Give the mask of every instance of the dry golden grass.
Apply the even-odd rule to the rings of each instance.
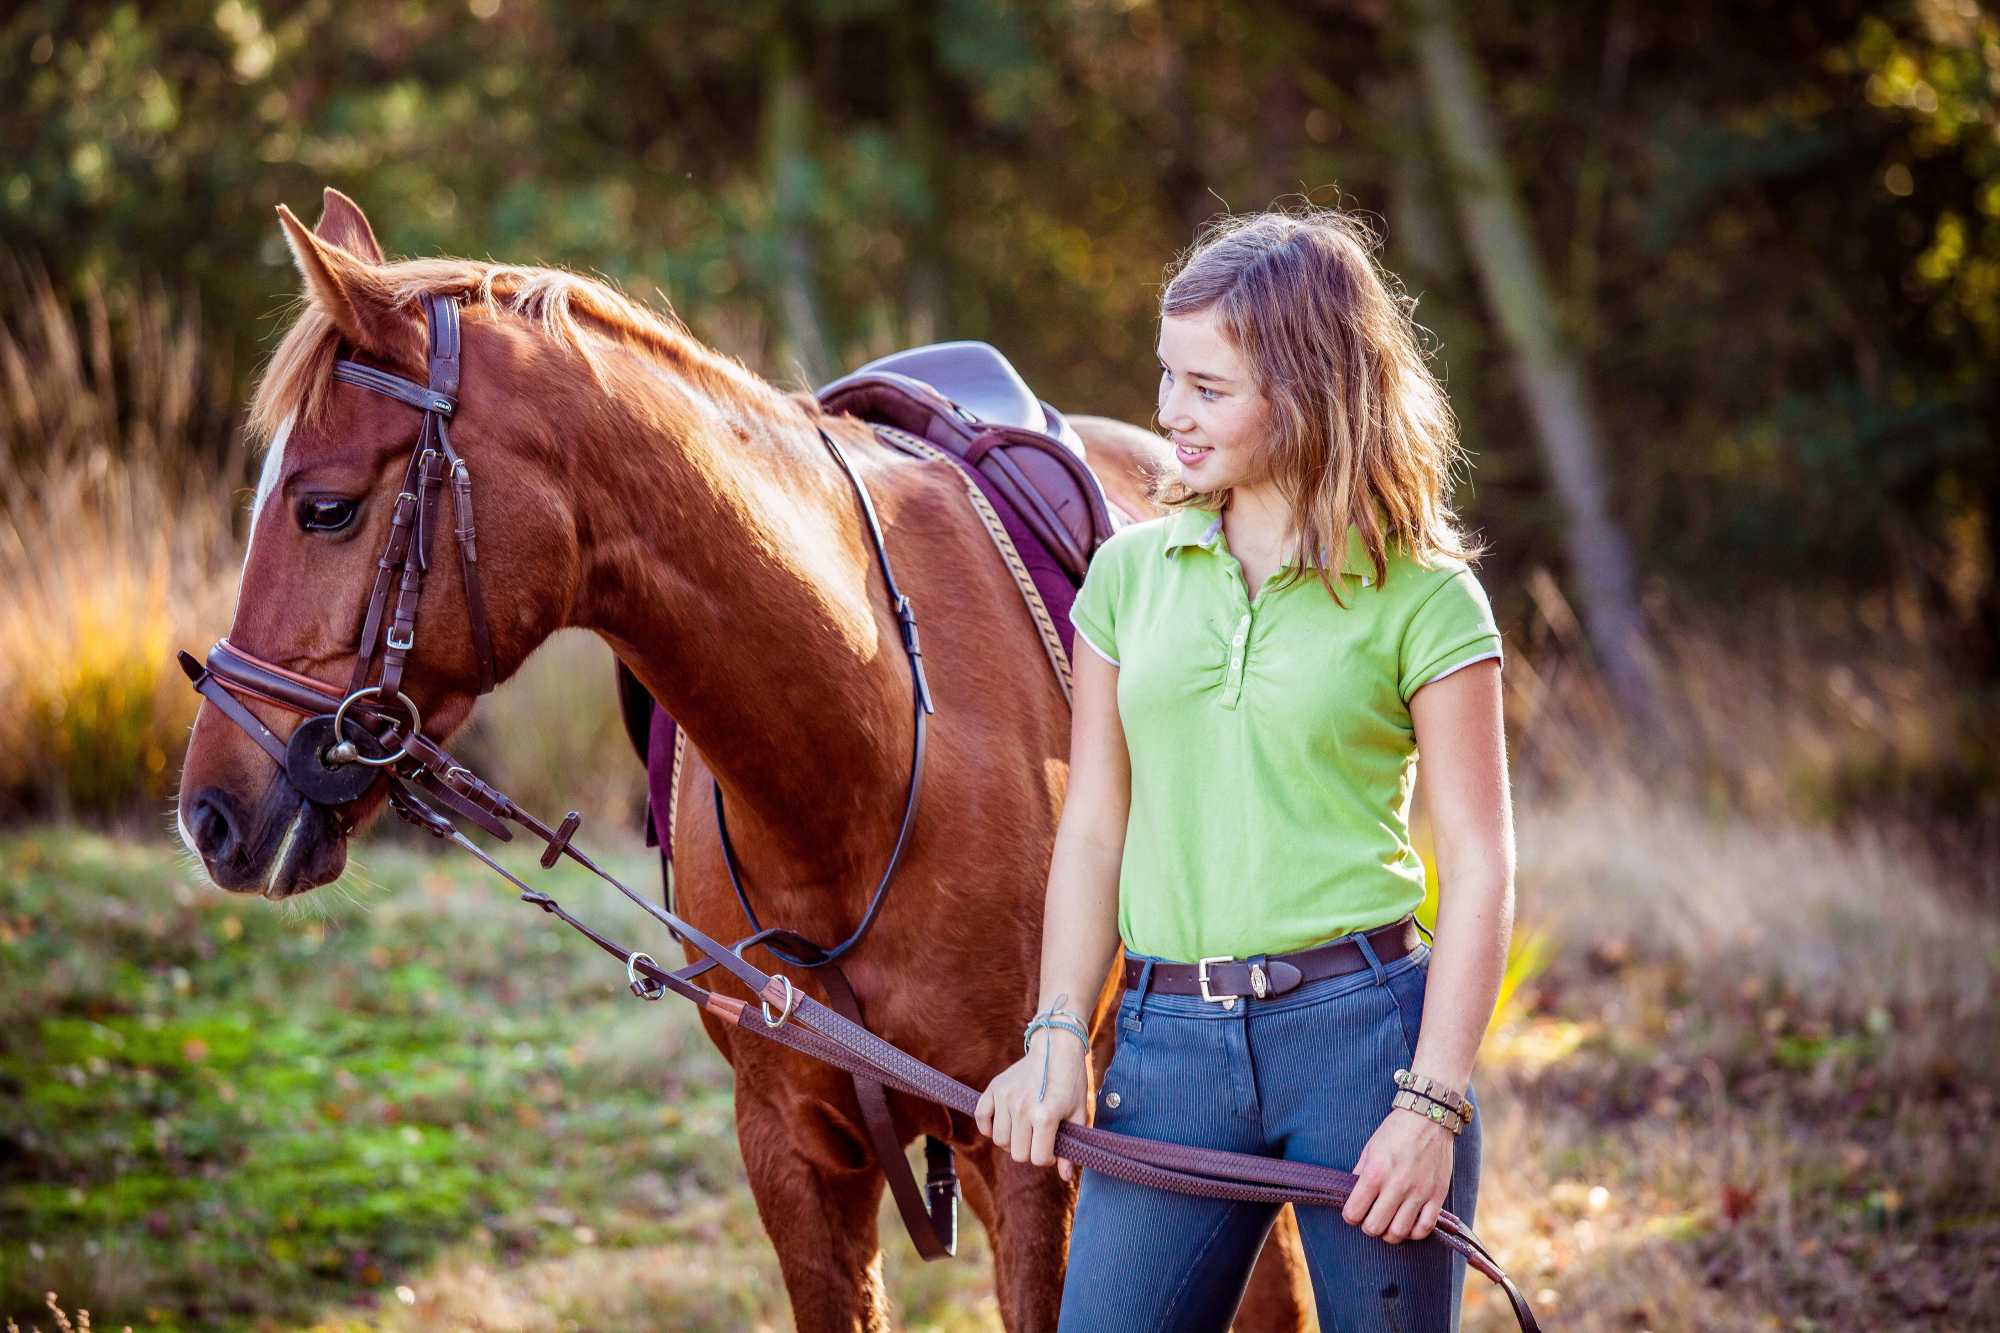
[[[197,701],[173,658],[176,647],[200,649],[227,625],[237,562],[226,491],[202,480],[175,481],[154,455],[123,456],[99,445],[84,453],[43,460],[23,470],[0,515],[0,676],[0,793],[17,805],[57,814],[112,814],[169,796]]]
[[[8,387],[0,429],[12,475],[0,512],[0,737],[0,806],[57,814],[113,815],[169,796],[196,700],[174,662],[174,648],[202,644],[226,627],[242,552],[232,531],[231,485],[202,464],[201,433],[214,431],[197,320],[176,316],[158,291],[134,295],[118,324],[126,336],[115,345],[105,303],[89,292],[81,326],[39,275],[0,275],[7,314],[0,318],[0,368]]]
[[[56,1292],[50,1290],[44,1297],[59,1333],[91,1333],[92,1325],[89,1310],[85,1308],[78,1309],[73,1319],[62,1307]],[[14,1319],[8,1318],[5,1323],[6,1333],[23,1333]],[[31,1325],[27,1333],[39,1333],[38,1326]],[[131,1333],[131,1325],[125,1325],[122,1333]]]

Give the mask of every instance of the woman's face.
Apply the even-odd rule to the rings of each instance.
[[[1254,383],[1249,368],[1209,310],[1185,316],[1163,315],[1157,350],[1161,371],[1158,393],[1158,421],[1174,443],[1183,483],[1196,491],[1212,492],[1232,487],[1254,485],[1268,479],[1269,404]]]

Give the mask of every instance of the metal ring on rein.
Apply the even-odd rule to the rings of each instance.
[[[793,985],[788,976],[779,974],[776,979],[784,983],[786,996],[781,1012],[774,1021],[767,1001],[759,999],[764,1021],[768,1027],[775,1028],[782,1026],[792,1014],[800,994]]]
[[[408,738],[416,736],[421,730],[420,712],[408,695],[398,690],[395,697],[409,713],[409,726],[405,736],[405,744],[392,754],[382,758],[370,758],[357,752],[344,758],[342,762],[354,762],[372,766],[388,766],[406,756]],[[334,715],[334,734],[342,743],[347,742],[342,729],[347,710],[354,701],[366,695],[380,695],[381,685],[370,685],[354,691],[342,700]]]
[[[650,1001],[657,1001],[667,992],[664,983],[648,978],[641,978],[636,969],[637,960],[643,958],[651,965],[657,967],[657,962],[647,953],[636,951],[627,956],[628,979],[634,993],[641,998]]]

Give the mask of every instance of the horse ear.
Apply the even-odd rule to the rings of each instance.
[[[319,238],[344,249],[368,263],[379,264],[384,261],[383,253],[370,224],[357,203],[329,185],[323,192],[323,211],[314,231]]]
[[[349,344],[403,370],[421,372],[426,363],[424,326],[414,309],[400,305],[379,267],[310,232],[291,210],[281,202],[276,209],[295,263],[306,281],[308,293],[325,312]]]

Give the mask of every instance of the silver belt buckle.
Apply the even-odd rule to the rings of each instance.
[[[1234,995],[1216,995],[1210,993],[1208,969],[1211,963],[1231,961],[1235,961],[1234,956],[1226,955],[1217,955],[1198,959],[1198,980],[1201,997],[1206,1001],[1221,1003],[1228,1007],[1233,1007],[1234,1002],[1238,997]]]

